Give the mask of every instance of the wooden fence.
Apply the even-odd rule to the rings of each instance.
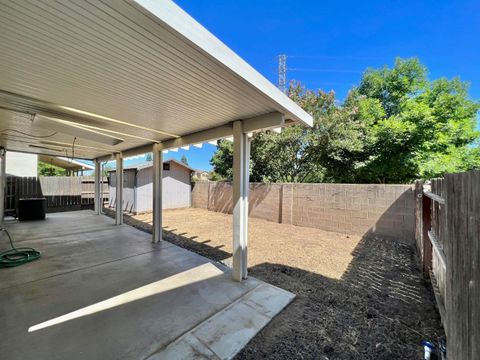
[[[94,177],[73,177],[69,176],[53,177],[7,177],[6,181],[5,196],[5,213],[16,213],[19,199],[21,198],[46,197],[47,212],[76,210],[93,207],[94,201]],[[108,188],[107,177],[103,178],[103,186],[104,202],[108,197]]]
[[[416,240],[425,276],[431,278],[447,338],[448,359],[467,360],[480,358],[480,171],[473,171],[465,173],[449,174],[442,178],[416,182],[416,225]]]

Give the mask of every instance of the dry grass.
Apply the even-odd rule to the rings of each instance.
[[[297,298],[265,328],[237,355],[237,359],[418,359],[422,357],[421,340],[427,339],[435,342],[443,333],[430,284],[424,281],[418,268],[413,244],[369,236],[352,236],[249,218],[249,274],[270,283],[295,293]],[[227,262],[231,255],[232,219],[230,215],[189,208],[164,212],[164,236],[166,240],[215,260]],[[126,223],[151,232],[151,213],[125,217]]]
[[[362,237],[324,231],[317,229],[276,223],[260,219],[249,218],[249,250],[248,259],[250,268],[266,262],[273,263],[278,263],[316,273],[331,278],[340,279],[353,258],[352,253]],[[164,229],[177,236],[176,241],[181,241],[180,237],[186,238],[198,244],[204,244],[231,254],[232,250],[232,216],[227,214],[212,212],[194,208],[165,211],[163,217]],[[151,213],[132,216],[137,220],[151,225]]]

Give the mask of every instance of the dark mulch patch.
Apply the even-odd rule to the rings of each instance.
[[[420,342],[426,338],[436,342],[443,332],[430,284],[424,281],[416,264],[415,251],[413,246],[386,239],[369,238],[362,240],[355,250],[355,256],[348,270],[340,280],[333,280],[320,275],[276,264],[263,264],[250,269],[251,275],[297,294],[297,298],[264,329],[237,355],[236,359],[403,359],[424,359]]]

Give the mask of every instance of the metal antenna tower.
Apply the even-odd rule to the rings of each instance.
[[[287,55],[281,53],[278,57],[279,62],[278,65],[278,87],[281,91],[285,93],[286,89],[286,72],[287,70],[286,65]]]

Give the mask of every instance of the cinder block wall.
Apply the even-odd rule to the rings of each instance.
[[[415,202],[413,186],[409,185],[351,184],[266,184],[252,183],[250,187],[249,216],[277,222],[316,228],[350,234],[387,236],[399,239],[413,241],[415,233]],[[192,196],[192,206],[219,212],[232,213],[232,188],[230,183],[218,182],[198,182],[193,185]]]

